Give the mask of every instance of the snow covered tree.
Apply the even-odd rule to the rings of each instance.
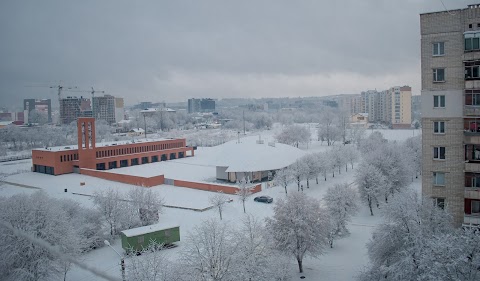
[[[252,189],[249,185],[249,180],[244,178],[241,179],[239,183],[239,186],[238,190],[235,194],[239,197],[240,201],[241,202],[242,202],[244,213],[246,213],[245,205],[245,201],[252,195]]]
[[[209,201],[213,206],[213,207],[217,209],[221,220],[223,219],[222,215],[225,205],[226,201],[227,203],[228,198],[226,195],[220,192],[216,194],[210,197],[209,196]]]
[[[128,254],[128,266],[126,267],[127,279],[130,280],[153,281],[168,281],[179,280],[175,271],[175,265],[172,265],[172,261],[168,259],[166,251],[159,250],[163,245],[153,242],[141,251],[141,255],[137,255],[137,251],[133,251]]]
[[[453,232],[451,216],[444,210],[436,206],[430,198],[421,198],[414,189],[406,189],[395,196],[384,211],[385,222],[378,226],[367,245],[371,266],[359,276],[361,280],[466,280],[462,278],[444,279],[438,279],[438,273],[432,272],[428,269],[437,263],[446,252],[445,245],[435,243],[432,250],[428,248],[429,240],[445,235],[451,236]],[[462,262],[467,261],[468,251],[457,257]],[[434,258],[434,262],[430,259],[428,263],[421,262],[426,256]],[[436,251],[437,247],[441,247],[441,254],[432,256]]]
[[[236,280],[240,281],[263,280],[284,280],[288,278],[288,272],[280,269],[285,268],[285,259],[282,259],[283,255],[272,248],[269,242],[267,232],[261,223],[253,215],[247,215],[242,221],[242,226],[236,234],[238,241],[237,255],[233,264],[233,271],[232,276]]]
[[[360,155],[356,147],[355,147],[351,145],[346,145],[348,146],[344,146],[344,155],[347,161],[351,166],[352,170],[354,168],[354,164],[360,157]]]
[[[308,189],[310,187],[309,183],[310,179],[317,178],[317,185],[318,183],[318,178],[319,170],[317,162],[317,157],[312,154],[308,154],[299,159],[301,160],[299,161],[303,161],[305,164],[306,169],[304,173],[304,176],[306,180],[307,186]]]
[[[326,210],[321,207],[319,202],[313,198],[307,197],[304,193],[296,192],[291,194],[284,200],[282,199],[278,200],[274,208],[274,217],[266,219],[266,224],[271,233],[275,246],[278,250],[294,256],[298,264],[299,272],[303,273],[303,257],[308,256],[317,257],[322,254],[327,243],[328,229],[328,216]]]
[[[362,153],[362,154],[367,155],[372,152],[373,152],[379,147],[385,143],[387,142],[387,141],[380,132],[376,131],[373,131],[367,138],[362,140],[360,143],[360,149]]]
[[[291,171],[292,176],[297,184],[297,191],[300,191],[301,183],[301,181],[305,179],[307,175],[308,168],[306,163],[300,158],[288,167],[292,170]]]
[[[379,199],[382,195],[382,190],[385,185],[387,180],[380,170],[374,166],[370,164],[365,164],[360,166],[355,176],[355,182],[359,190],[360,196],[362,200],[366,203],[369,208],[371,214],[373,217],[373,204],[379,206]]]
[[[336,146],[331,149],[329,153],[331,157],[331,161],[333,162],[335,167],[338,169],[338,173],[341,174],[341,170],[347,162],[345,151],[343,146]]]
[[[366,130],[363,126],[353,126],[349,129],[348,136],[352,143],[358,146],[362,143],[363,139],[365,138]]]
[[[182,253],[181,261],[184,274],[190,277],[186,280],[215,281],[235,280],[232,276],[238,246],[237,239],[233,234],[230,227],[225,224],[215,220],[207,220],[194,228],[193,232],[188,234]]]
[[[117,189],[110,188],[106,190],[100,191],[96,191],[94,194],[93,201],[98,210],[102,215],[109,227],[109,231],[111,236],[116,235],[120,229],[121,223],[125,216],[126,203],[123,201],[119,192]]]
[[[131,189],[128,193],[128,197],[132,213],[132,217],[138,218],[138,224],[144,226],[153,224],[158,221],[159,215],[162,211],[164,201],[162,197],[152,189],[143,187],[136,187]]]
[[[340,120],[341,118],[338,113],[330,109],[326,108],[321,114],[320,119],[318,126],[318,139],[323,141],[327,141],[327,146],[333,145],[337,141],[341,139],[343,131],[341,130],[342,126]]]
[[[380,143],[375,150],[364,156],[364,162],[374,166],[379,169],[386,179],[389,179],[385,183],[382,190],[385,202],[388,202],[389,196],[405,188],[409,182],[410,166],[408,162],[408,153],[405,153],[403,147],[395,143]]]
[[[283,186],[285,190],[285,193],[288,194],[287,189],[288,184],[291,182],[292,182],[293,178],[292,172],[290,168],[286,167],[275,172],[275,175],[273,179],[274,183],[277,185]]]
[[[407,139],[403,145],[403,150],[407,155],[409,164],[410,162],[411,164],[412,170],[415,177],[416,179],[421,174],[422,166],[422,144],[421,135],[413,137]]]
[[[25,234],[42,240],[57,247],[61,252],[73,256],[78,255],[81,244],[81,238],[76,230],[78,226],[74,225],[64,207],[64,201],[48,197],[44,192],[40,191],[30,195],[20,194],[8,198],[0,197],[0,220]],[[11,230],[2,226],[0,230],[0,278],[7,280],[48,280],[66,273],[69,267],[60,257],[53,254],[47,249],[38,245],[23,237],[18,236]]]
[[[342,237],[347,236],[349,232],[346,226],[358,209],[358,199],[355,191],[346,183],[341,184],[336,184],[335,186],[328,189],[323,199],[330,215],[330,219],[332,220],[332,238],[334,238],[330,240],[330,247],[333,247],[333,240],[337,237]]]
[[[329,157],[328,152],[322,152],[318,153],[313,154],[316,156],[317,160],[317,164],[316,164],[320,174],[323,176],[325,181],[327,180],[327,174],[330,170],[332,165],[331,164],[331,160]]]
[[[310,131],[307,127],[299,125],[292,125],[283,129],[280,133],[275,136],[275,139],[280,143],[282,143],[295,146],[295,147],[299,147],[299,144],[303,143],[307,143],[310,141],[310,137],[311,135]]]

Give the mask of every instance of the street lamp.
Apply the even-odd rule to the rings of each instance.
[[[121,263],[122,279],[124,281],[126,280],[125,275],[125,263],[124,256],[121,255],[118,251],[113,248],[108,240],[104,240],[104,244],[108,246],[115,251],[117,255],[121,258]]]

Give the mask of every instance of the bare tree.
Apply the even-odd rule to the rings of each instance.
[[[213,207],[217,209],[221,220],[223,219],[222,215],[224,208],[226,201],[227,203],[228,198],[226,195],[220,192],[209,198],[209,202],[213,205]]]
[[[327,241],[329,222],[326,210],[320,207],[320,203],[317,200],[307,197],[304,193],[296,192],[286,198],[286,200],[280,199],[274,207],[274,214],[273,218],[267,218],[266,223],[267,227],[270,231],[276,247],[278,250],[294,256],[297,261],[300,273],[303,272],[303,259],[305,255],[317,257],[323,253]]]

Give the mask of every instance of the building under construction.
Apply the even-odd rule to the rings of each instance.
[[[76,121],[78,117],[92,117],[92,113],[90,100],[86,98],[80,97],[68,97],[59,100],[60,106],[60,124],[69,124],[74,121]]]

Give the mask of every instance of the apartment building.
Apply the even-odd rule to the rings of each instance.
[[[114,96],[110,95],[106,95],[97,97],[97,96],[93,97],[92,101],[92,105],[93,117],[97,120],[105,120],[110,124],[115,123],[116,117],[115,112],[116,114],[116,101]],[[123,103],[123,99],[122,101],[121,103]]]
[[[387,122],[393,126],[391,127],[395,129],[406,128],[410,128],[412,121],[411,117],[412,115],[411,100],[412,96],[411,87],[407,86],[401,87],[393,87],[388,90],[386,102],[386,111],[384,115]]]
[[[191,98],[192,99],[188,99],[188,113],[203,112],[214,112],[215,110],[215,100],[208,98],[199,99]]]
[[[423,155],[423,164],[422,193],[426,196],[433,198],[437,205],[447,208],[453,215],[456,225],[469,224],[480,224],[480,127],[478,122],[480,117],[480,5],[471,5],[463,9],[420,14],[421,34],[421,70],[422,84],[421,101],[422,105]]]

